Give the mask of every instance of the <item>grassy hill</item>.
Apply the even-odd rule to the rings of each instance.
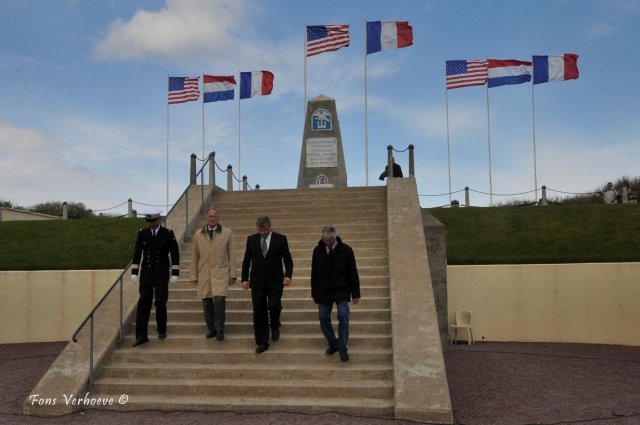
[[[614,205],[554,205],[546,207],[523,206],[480,208],[430,209],[428,211],[446,226],[448,264],[494,264],[640,261],[640,204],[618,204]],[[0,270],[44,270],[121,269],[130,261],[138,228],[147,226],[143,219],[96,218],[76,220],[12,222],[0,222]]]
[[[98,269],[123,269],[131,260],[138,229],[147,226],[143,219],[105,218],[45,221],[24,221],[0,222],[0,270],[75,270]]]
[[[445,224],[448,264],[506,264],[610,262],[623,262],[640,261],[640,204],[616,204],[612,205],[552,205],[545,207],[523,206],[478,208],[427,209],[429,213]]]

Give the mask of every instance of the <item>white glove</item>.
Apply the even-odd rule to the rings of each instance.
[[[178,276],[172,275],[170,278],[170,282],[173,283],[174,283],[178,282],[179,278]]]
[[[131,281],[134,283],[136,283],[138,278],[138,275],[132,274],[131,277]]]

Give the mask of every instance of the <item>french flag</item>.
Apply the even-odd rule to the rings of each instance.
[[[515,60],[502,60],[488,59],[488,87],[490,88],[505,85],[509,85],[525,83],[531,81],[532,62],[530,62]]]
[[[367,41],[367,54],[388,50],[407,47],[413,44],[413,33],[412,28],[407,21],[373,21],[366,23]]]
[[[273,87],[274,76],[271,72],[262,70],[264,71],[244,72],[240,72],[240,99],[250,98],[259,95],[267,95],[271,94]]]
[[[234,90],[237,84],[234,76],[221,76],[203,75],[203,94],[204,92],[203,101],[205,103],[219,101],[232,100],[234,97]]]
[[[534,77],[533,84],[537,84],[555,81],[561,81],[575,79],[579,79],[579,73],[577,65],[578,58],[578,54],[563,54],[561,55],[537,56],[533,56],[533,75]]]

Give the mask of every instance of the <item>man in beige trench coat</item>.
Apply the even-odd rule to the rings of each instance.
[[[190,269],[191,283],[197,286],[197,295],[202,301],[205,320],[208,329],[207,338],[215,338],[219,341],[224,340],[225,307],[229,285],[235,283],[237,278],[236,255],[233,234],[231,230],[223,226],[218,222],[220,218],[218,212],[215,208],[209,208],[206,219],[207,223],[204,227],[196,231],[193,237],[193,255]]]

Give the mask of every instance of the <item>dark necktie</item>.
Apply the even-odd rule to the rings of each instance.
[[[212,239],[213,233],[213,229],[209,228],[208,227],[208,232],[210,239]]]
[[[155,238],[157,230],[156,229],[152,229],[152,236],[154,236]]]
[[[266,258],[268,249],[266,238],[267,237],[262,237],[261,246],[262,254],[264,258]]]

